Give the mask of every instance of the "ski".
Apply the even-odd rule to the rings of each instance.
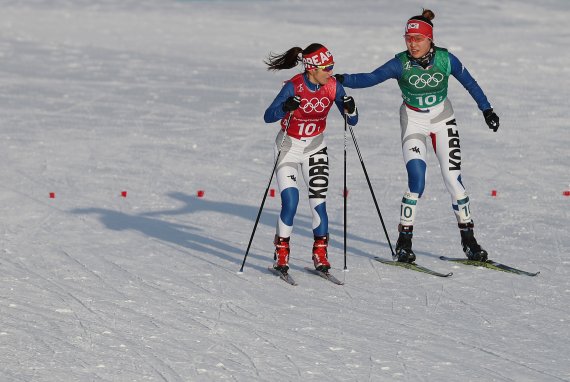
[[[341,281],[334,276],[329,272],[325,272],[317,270],[313,268],[307,267],[305,267],[305,270],[309,271],[311,273],[319,276],[337,285],[344,285],[344,282]]]
[[[441,273],[419,265],[415,263],[408,263],[389,260],[382,258],[378,257],[374,257],[375,260],[380,262],[384,264],[402,267],[408,269],[429,274],[440,277],[448,277],[452,275],[452,272],[446,273]]]
[[[270,265],[267,269],[284,281],[291,285],[296,286],[298,285],[292,277],[288,272],[282,272],[276,269],[275,269],[271,266]]]
[[[443,256],[439,256],[441,260],[449,261],[458,263],[491,269],[504,272],[517,274],[522,275],[530,276],[532,277],[536,276],[541,272],[530,272],[522,270],[503,264],[496,262],[492,260],[488,260],[484,262],[480,261],[471,260],[464,258],[451,258]]]

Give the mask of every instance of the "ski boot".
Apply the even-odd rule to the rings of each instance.
[[[319,237],[317,236],[314,237],[313,253],[312,258],[314,263],[315,269],[319,271],[326,272],[331,268],[330,264],[328,260],[328,250],[327,252],[328,244],[328,235]]]
[[[465,254],[469,260],[480,261],[484,262],[487,260],[488,254],[477,242],[474,236],[474,222],[468,223],[459,223],[458,225],[460,230],[461,238],[461,243]]]
[[[273,266],[273,268],[283,273],[287,273],[288,269],[289,269],[288,264],[290,250],[289,246],[289,242],[290,238],[286,238],[280,237],[276,235],[274,242],[276,248],[274,253],[274,257],[275,263]]]
[[[396,253],[398,262],[412,263],[416,260],[416,256],[412,249],[413,226],[404,226],[400,224],[398,228],[399,234],[398,240],[397,240],[395,253]]]

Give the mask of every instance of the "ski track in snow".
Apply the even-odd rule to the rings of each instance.
[[[483,2],[434,3],[436,41],[456,54],[479,82],[502,120],[498,134],[490,132],[472,99],[453,78],[449,87],[462,139],[463,177],[472,200],[478,239],[495,260],[541,274],[530,278],[439,261],[439,256],[461,257],[459,234],[433,153],[429,153],[426,191],[420,204],[414,246],[420,264],[454,276],[444,279],[380,264],[372,258],[391,254],[350,136],[348,140],[348,272],[343,272],[343,236],[342,179],[344,136],[341,119],[333,109],[327,128],[331,173],[328,203],[333,273],[346,284],[339,287],[303,270],[311,263],[311,218],[303,191],[291,243],[291,273],[299,285],[289,286],[266,271],[272,261],[274,228],[280,207],[279,197],[268,198],[242,274],[238,273],[273,162],[273,144],[278,124],[266,125],[261,117],[283,82],[298,71],[268,72],[261,61],[270,53],[321,41],[334,52],[336,73],[371,71],[405,48],[401,36],[405,20],[420,11],[416,2],[359,1],[231,0],[4,1],[0,18],[0,119],[3,133],[0,137],[0,206],[2,245],[0,249],[0,381],[320,381],[570,381],[569,325],[570,307],[568,212],[568,146],[565,89],[569,89],[565,34],[552,31],[552,26],[566,23],[570,7],[564,0]],[[370,89],[348,90],[358,105],[361,120],[354,130],[394,247],[400,200],[407,183],[399,143],[399,92],[393,80]]]

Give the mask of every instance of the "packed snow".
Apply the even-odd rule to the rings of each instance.
[[[570,80],[567,23],[570,16],[570,2],[563,0],[448,1],[328,0],[301,1],[45,0],[3,0],[0,15],[0,218],[0,340],[0,381],[473,381],[570,381],[570,238],[568,234],[570,197],[568,111]],[[392,255],[350,135],[347,150],[348,205],[347,272],[343,268],[343,154],[345,138],[342,117],[332,109],[326,130],[331,171],[328,203],[333,273],[346,284],[339,287],[303,269],[311,264],[311,217],[304,187],[291,241],[291,273],[300,285],[291,287],[270,273],[275,226],[280,207],[279,195],[268,197],[243,272],[239,271],[273,164],[273,144],[279,124],[264,124],[263,113],[283,83],[302,68],[269,73],[262,61],[270,54],[319,41],[335,54],[335,73],[370,72],[406,48],[402,36],[406,19],[420,13],[423,6],[435,11],[435,42],[458,56],[484,90],[502,122],[498,133],[490,131],[471,96],[452,77],[450,92],[462,140],[463,178],[471,199],[478,240],[494,260],[541,274],[529,277],[440,261],[439,256],[462,257],[459,232],[433,153],[429,155],[427,189],[419,205],[414,240],[417,263],[454,276],[444,279],[375,262],[373,257]],[[398,109],[402,99],[394,80],[369,89],[347,90],[359,107],[360,123],[353,129],[393,246],[396,241],[400,202],[407,183],[401,152]]]

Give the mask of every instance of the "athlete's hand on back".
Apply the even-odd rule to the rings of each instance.
[[[500,125],[499,118],[492,108],[491,108],[484,111],[483,112],[484,117],[486,122],[490,129],[491,129],[495,132],[497,131]]]

